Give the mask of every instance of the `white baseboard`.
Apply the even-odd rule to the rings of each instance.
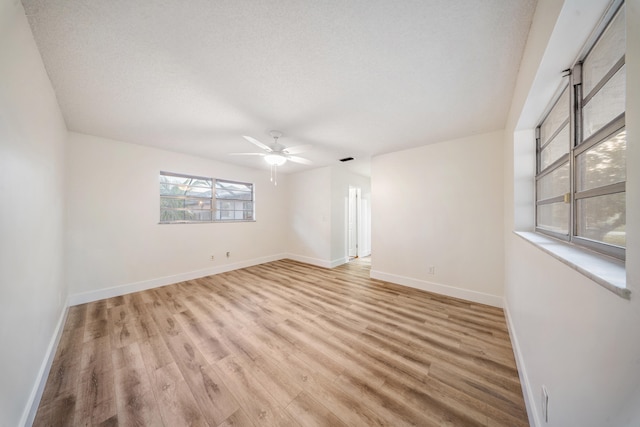
[[[522,390],[528,416],[530,427],[537,427],[542,425],[539,418],[535,403],[534,396],[528,377],[524,360],[520,347],[515,328],[509,310],[508,301],[504,297],[503,308],[515,358],[519,375]]]
[[[59,318],[55,329],[46,351],[45,356],[37,375],[34,387],[31,392],[20,421],[20,426],[31,426],[34,421],[50,371],[59,342],[61,338],[68,312],[68,300],[66,305],[62,311]]]
[[[194,279],[222,273],[287,258],[286,253],[242,261],[184,273],[115,286],[98,290],[74,294],[69,297],[69,305],[72,306],[141,291],[172,284]]]
[[[371,270],[370,275],[371,278],[385,281],[431,292],[453,297],[462,299],[473,302],[489,305],[496,307],[502,308],[503,302],[502,297],[484,293],[450,286],[426,281],[379,271]]]
[[[349,257],[339,258],[331,261],[315,258],[289,253],[286,256],[286,258],[296,261],[317,266],[319,267],[331,269],[346,263],[349,262]]]
[[[289,253],[286,254],[286,258],[296,261],[304,263],[313,265],[324,268],[333,268],[331,261],[310,257]]]
[[[349,262],[349,258],[347,257],[343,257],[345,258],[341,258],[331,261],[331,264],[330,262],[331,267],[329,268],[334,268]]]

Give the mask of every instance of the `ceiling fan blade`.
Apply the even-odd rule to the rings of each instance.
[[[311,165],[313,162],[307,159],[295,156],[287,156],[287,159],[295,163],[297,163],[307,165]]]
[[[262,149],[268,152],[271,152],[272,150],[271,148],[259,141],[252,137],[243,135],[244,138],[248,141]]]
[[[310,145],[298,145],[300,146],[295,146],[287,148],[283,150],[283,153],[288,154],[298,154],[309,150],[313,147]]]
[[[264,156],[267,154],[263,153],[228,153],[229,155],[240,156]]]

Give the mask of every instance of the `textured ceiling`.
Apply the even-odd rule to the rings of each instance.
[[[370,156],[503,128],[505,123],[519,65],[536,0],[364,0],[336,1],[194,0],[183,2],[172,0],[22,0],[69,130],[203,156],[247,166],[267,168],[259,157],[229,157],[228,152],[251,152],[256,148],[240,136],[249,135],[269,144],[269,129],[284,131],[283,145],[313,144],[313,150],[301,155],[314,161],[314,167],[328,165],[347,155],[355,157],[354,170],[366,174]],[[287,173],[311,167],[287,163],[280,171]]]

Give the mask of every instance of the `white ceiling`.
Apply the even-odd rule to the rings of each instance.
[[[314,150],[301,155],[315,161],[313,167],[335,164],[340,157],[353,156],[352,169],[367,175],[370,156],[504,128],[520,61],[535,6],[535,0],[329,0],[193,0],[185,2],[166,0],[22,0],[69,130],[197,155],[247,166],[267,168],[259,157],[230,157],[229,152],[251,152],[257,149],[240,136],[249,135],[269,144],[269,129],[284,131],[283,145],[313,144]],[[311,168],[288,163],[280,169],[285,173]]]

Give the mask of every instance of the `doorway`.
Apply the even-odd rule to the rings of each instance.
[[[360,248],[359,241],[361,237],[360,234],[361,214],[362,210],[361,199],[361,189],[357,187],[350,187],[349,188],[348,213],[348,255],[349,259],[359,258],[360,254],[359,249]]]

